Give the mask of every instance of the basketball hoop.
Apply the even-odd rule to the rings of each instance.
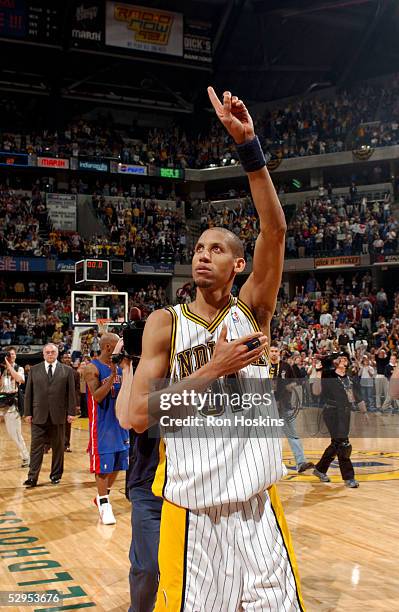
[[[108,318],[100,318],[96,320],[97,325],[99,334],[101,334],[106,333],[107,329],[107,325],[112,323],[112,319]]]

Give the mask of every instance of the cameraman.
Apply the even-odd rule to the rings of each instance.
[[[331,437],[331,443],[325,450],[323,455],[317,464],[313,473],[323,482],[331,482],[326,473],[331,463],[337,455],[342,477],[347,487],[356,488],[360,485],[355,479],[353,466],[350,457],[352,449],[349,439],[351,412],[356,402],[362,414],[367,414],[367,409],[358,389],[354,383],[354,379],[347,371],[349,364],[349,358],[344,352],[340,354],[333,354],[323,358],[316,366],[316,379],[313,385],[313,392],[316,396],[320,396],[323,404],[323,417]]]
[[[159,426],[155,425],[145,432],[137,434],[134,430],[130,430],[130,459],[126,482],[127,495],[131,503],[131,514],[132,536],[129,553],[130,565],[129,577],[131,604],[128,612],[153,612],[158,588],[159,577],[158,556],[161,514],[163,499],[152,494],[152,486],[157,469],[160,463],[160,441]],[[137,326],[133,325],[125,328],[123,338],[115,348],[114,353],[129,355],[133,373],[141,356],[141,343],[143,328],[137,322]]]
[[[3,416],[9,437],[13,440],[19,449],[22,460],[21,468],[29,467],[29,453],[22,435],[21,422],[21,415],[18,409],[18,402],[19,386],[24,384],[25,380],[24,370],[16,364],[16,351],[14,347],[9,347],[4,360],[1,365],[2,371],[0,382],[0,391],[2,398],[0,406],[0,416]]]

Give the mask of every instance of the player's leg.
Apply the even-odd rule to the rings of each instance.
[[[305,610],[302,597],[297,566],[290,536],[276,487],[272,486],[268,491],[257,495],[247,502],[242,503],[241,522],[240,528],[237,532],[237,548],[243,573],[244,586],[241,607],[246,612],[262,612],[266,610],[276,612],[292,612]]]
[[[189,511],[164,501],[162,511],[159,553],[160,579],[155,612],[174,610],[205,612],[212,610],[227,612],[236,612],[239,608],[242,589],[242,576],[234,549],[236,518],[232,518],[228,504],[215,508],[198,511]]]
[[[97,495],[94,501],[98,508],[102,523],[108,525],[115,524],[116,521],[109,498],[108,487],[108,477],[113,474],[117,453],[108,453],[106,454],[97,455],[97,465],[95,473],[95,477],[97,489]]]
[[[127,471],[129,466],[129,450],[128,449],[114,453],[113,472],[108,474],[107,485],[107,492],[109,496],[112,487],[120,471]]]
[[[107,476],[107,493],[110,494],[110,492],[115,481],[119,473],[119,470],[113,472]]]

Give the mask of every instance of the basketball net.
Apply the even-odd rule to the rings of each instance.
[[[95,320],[98,326],[98,330],[99,334],[102,334],[107,332],[107,328],[108,324],[112,323],[112,319],[108,318],[100,318]]]

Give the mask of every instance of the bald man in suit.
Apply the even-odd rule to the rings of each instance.
[[[27,422],[31,423],[31,441],[30,464],[28,479],[23,483],[27,488],[36,486],[42,464],[45,442],[49,439],[52,449],[52,460],[50,478],[51,484],[59,484],[63,473],[65,424],[67,420],[70,424],[75,417],[76,404],[75,383],[72,369],[58,361],[58,350],[55,344],[47,344],[43,350],[44,361],[31,368],[26,387],[25,394],[24,415]]]

